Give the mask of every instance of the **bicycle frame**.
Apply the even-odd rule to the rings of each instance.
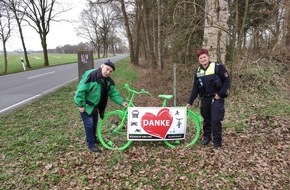
[[[98,129],[98,136],[101,143],[105,148],[110,149],[114,149],[123,150],[127,148],[132,142],[133,141],[127,140],[122,140],[125,141],[121,143],[121,146],[117,136],[120,135],[124,135],[124,129],[127,121],[128,111],[128,107],[135,107],[134,103],[133,102],[135,97],[140,94],[144,94],[151,95],[150,93],[143,89],[140,91],[136,91],[131,88],[130,88],[128,84],[126,84],[124,89],[127,89],[129,93],[127,100],[128,102],[128,106],[123,108],[122,110],[117,110],[111,111],[105,114],[104,119],[99,122]],[[111,121],[113,125],[109,126],[110,124],[105,122]],[[116,122],[114,121],[117,117],[118,122],[114,123]],[[117,138],[117,140],[113,140],[114,136]],[[108,127],[110,128],[109,130]]]
[[[138,92],[139,91],[134,90],[127,84],[125,84],[125,89],[127,89],[129,93],[129,99],[127,99],[128,101],[128,106],[123,108],[121,111],[124,113],[121,123],[114,129],[114,132],[118,132],[119,129],[124,126],[125,122],[126,118],[127,120],[128,112],[128,107],[135,107],[134,102],[134,98],[135,100],[136,95],[142,94],[146,94],[151,96],[151,94],[145,90],[144,89],[140,89],[142,90]]]
[[[134,102],[134,98],[138,95],[143,94],[152,95],[144,89],[137,91],[133,89],[127,84],[125,84],[125,89],[127,89],[129,93],[127,98],[128,106],[123,108],[122,110],[116,110],[106,113],[104,119],[100,121],[100,125],[98,127],[98,134],[101,144],[106,148],[112,150],[124,150],[134,141],[125,139],[125,136],[127,136],[127,130],[126,124],[128,116],[128,107],[135,107]],[[194,133],[194,137],[189,139],[191,141],[185,145],[186,147],[190,146],[196,143],[197,140],[200,133],[201,120],[201,116],[197,113],[191,110],[187,110],[187,117],[189,117],[190,121],[194,123],[195,127],[196,128],[192,128]],[[166,107],[167,101],[173,98],[173,95],[166,95],[160,94],[158,97],[163,99],[162,107]],[[166,145],[172,148],[176,145],[180,144],[180,140],[175,140],[171,141],[165,140]],[[110,127],[110,123],[114,125]],[[116,119],[119,122],[115,122]],[[119,138],[122,136],[124,138]],[[120,143],[121,141],[121,145],[119,145]]]

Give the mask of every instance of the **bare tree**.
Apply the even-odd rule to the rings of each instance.
[[[100,18],[99,25],[99,29],[102,40],[103,46],[103,57],[108,57],[109,39],[110,38],[109,34],[113,31],[114,25],[115,16],[116,16],[114,11],[111,10],[109,6],[107,6],[99,5]]]
[[[17,0],[0,0],[2,2],[6,4],[9,9],[13,12],[18,28],[21,40],[24,53],[25,63],[26,63],[26,67],[31,68],[31,66],[28,58],[27,51],[24,38],[23,36],[22,25],[21,26],[24,17],[25,15],[25,5],[21,2],[23,1]],[[21,10],[22,8],[23,12],[22,12],[18,10]]]
[[[115,52],[121,54],[119,53],[124,53],[126,49],[127,48],[123,48],[125,47],[124,41],[119,37],[115,36],[114,39],[114,44]]]
[[[50,30],[50,22],[53,21],[59,21],[61,20],[56,20],[57,16],[66,11],[70,9],[64,9],[55,11],[57,7],[57,0],[40,0],[36,1],[32,0],[24,0],[23,2],[27,8],[27,11],[23,12],[28,17],[24,19],[39,35],[41,42],[41,43],[43,50],[44,62],[44,66],[49,66],[48,52],[47,47],[47,36]]]
[[[154,49],[155,42],[154,44],[153,36],[155,35],[154,28],[153,28],[151,23],[154,23],[151,21],[156,21],[151,18],[154,15],[150,14],[150,13],[154,7],[159,6],[159,2],[153,1],[152,0],[148,1],[142,0],[141,2],[142,4],[138,8],[142,15],[142,17],[140,17],[140,22],[142,22],[142,25],[143,27],[141,31],[143,31],[142,36],[140,36],[140,37],[145,45],[144,46],[145,56],[146,60],[151,66],[155,67],[157,66],[157,62],[155,56],[155,51],[154,53],[155,47]],[[159,68],[159,70],[161,70],[161,64]],[[159,39],[160,35],[156,38]],[[159,17],[158,17],[159,19],[161,18]],[[157,23],[160,24],[160,22]]]
[[[129,46],[131,62],[132,63],[135,65],[139,65],[138,54],[139,56],[139,49],[136,50],[138,51],[135,51],[135,45],[133,38],[132,29],[131,29],[128,15],[126,9],[125,1],[124,0],[120,0],[122,14],[123,14],[124,23],[128,40],[129,44]],[[136,35],[134,36],[136,40],[138,40],[139,36],[138,37],[139,31],[136,31]],[[140,22],[135,24],[140,24]],[[137,29],[140,27],[136,27]],[[137,11],[139,10],[137,9],[136,9]],[[138,45],[136,46],[138,47]]]
[[[286,30],[285,41],[285,45],[287,52],[290,52],[290,0],[286,0],[286,13],[285,22],[286,28],[285,26]]]
[[[159,70],[162,70],[163,69],[162,48],[162,37],[161,35],[163,30],[162,29],[161,22],[162,24],[162,13],[161,4],[162,6],[161,0],[158,0],[158,6],[157,4],[158,10],[158,25],[157,29],[158,33],[157,37],[158,41],[157,46],[157,51],[158,59],[157,63]]]
[[[115,55],[116,51],[116,44],[119,42],[117,41],[121,39],[119,38],[115,35],[115,30],[113,30],[109,33],[108,37],[109,35],[108,42],[109,45],[111,47],[109,48],[111,53],[114,55]]]
[[[11,36],[12,26],[11,27],[12,18],[10,14],[9,10],[7,6],[1,2],[0,3],[1,6],[0,11],[0,41],[2,41],[3,48],[4,52],[4,73],[7,73],[8,62],[7,57],[6,43]]]
[[[93,4],[98,4],[113,5],[117,6],[120,11],[122,15],[123,24],[125,29],[127,38],[128,40],[131,63],[135,65],[139,65],[139,57],[141,53],[140,49],[143,44],[143,48],[144,47],[142,52],[145,56],[147,62],[152,63],[156,62],[154,53],[154,49],[152,41],[149,36],[154,35],[153,31],[149,32],[150,26],[149,27],[150,19],[146,17],[152,17],[149,13],[150,9],[155,6],[151,3],[155,1],[149,1],[133,0],[128,1],[122,0],[90,0],[89,2]],[[142,27],[143,31],[140,31]]]
[[[103,4],[93,3],[88,3],[88,8],[82,11],[81,16],[81,23],[76,30],[78,35],[88,40],[93,43],[95,48],[100,58],[101,48],[103,48],[103,57],[108,57],[109,50],[109,46],[113,47],[115,45],[111,43],[113,43],[114,33],[116,26],[116,18],[117,16],[114,10],[111,6],[107,6]],[[115,48],[111,48],[113,52]]]
[[[102,41],[99,29],[99,19],[98,10],[95,5],[91,5],[88,9],[84,9],[81,14],[80,19],[81,20],[80,24],[76,30],[77,34],[81,37],[90,41],[93,45],[97,52],[98,58],[100,58],[102,43]]]
[[[206,18],[205,22],[204,41],[204,46],[208,48],[211,53],[211,57],[219,62],[225,62],[226,47],[227,43],[228,28],[227,24],[228,18],[228,5],[227,1],[221,0],[208,0],[207,2],[206,0],[205,10]]]

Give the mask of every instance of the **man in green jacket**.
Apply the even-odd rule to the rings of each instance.
[[[104,115],[107,102],[109,97],[112,101],[121,106],[127,106],[128,104],[123,99],[115,87],[115,84],[110,75],[115,69],[115,65],[109,60],[108,60],[97,69],[87,70],[83,75],[78,85],[74,98],[75,103],[78,107],[84,126],[86,138],[87,145],[90,151],[95,152],[101,153],[101,151],[96,145],[98,142],[96,136],[96,132],[98,120],[98,113],[102,120]]]

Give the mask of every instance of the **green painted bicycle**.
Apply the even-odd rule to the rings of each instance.
[[[128,106],[121,110],[117,110],[111,111],[105,114],[104,118],[99,122],[97,131],[98,137],[101,143],[106,149],[113,150],[125,150],[131,145],[133,141],[127,139],[127,129],[128,111],[128,107],[135,107],[134,102],[134,98],[138,95],[145,94],[151,96],[149,92],[143,89],[139,91],[134,90],[127,84],[125,84],[125,88],[129,93],[128,99],[127,97]],[[187,147],[191,146],[196,143],[199,137],[201,129],[201,116],[196,112],[192,110],[187,109],[187,117],[186,138],[183,140],[170,140],[164,141],[166,145],[172,148],[177,147]],[[173,98],[173,95],[159,95],[158,97],[163,99],[162,107],[166,107],[167,101]]]

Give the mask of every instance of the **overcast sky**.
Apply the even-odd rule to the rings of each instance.
[[[62,46],[68,44],[74,45],[82,42],[86,42],[86,40],[82,38],[77,37],[75,33],[75,28],[78,24],[73,22],[69,23],[65,22],[60,23],[54,22],[50,22],[51,26],[47,37],[47,41],[48,49],[55,48],[60,45]],[[42,50],[40,39],[38,34],[35,30],[28,27],[24,27],[24,31],[25,42],[27,50]],[[72,10],[62,14],[62,17],[73,20],[79,20],[79,16],[85,5],[86,0],[57,0],[65,3],[69,3],[72,8]],[[17,26],[15,26],[13,30],[13,34],[12,35],[7,42],[6,46],[8,51],[11,51],[19,49],[22,50],[21,40],[20,40]],[[1,42],[0,44],[0,51],[4,49]]]

